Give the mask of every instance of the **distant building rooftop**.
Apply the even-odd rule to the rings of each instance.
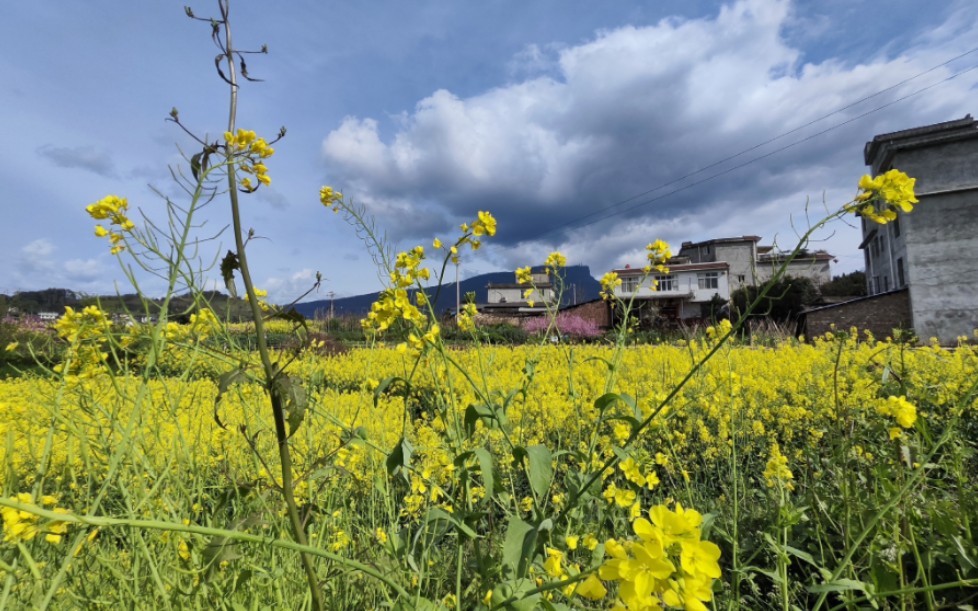
[[[681,248],[691,248],[701,246],[729,243],[756,242],[755,243],[761,240],[760,236],[748,235],[747,236],[720,238],[716,238],[698,242],[693,242],[689,241],[681,243]]]
[[[878,168],[884,167],[895,151],[902,149],[909,149],[932,145],[939,142],[945,142],[978,137],[978,122],[969,114],[960,119],[876,135],[872,141],[867,142],[864,148],[864,160],[866,164]]]

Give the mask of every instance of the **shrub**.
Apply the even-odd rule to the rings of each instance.
[[[551,328],[562,336],[566,336],[576,339],[593,339],[604,336],[604,332],[600,329],[594,321],[583,318],[581,316],[564,312],[557,315],[555,319],[547,317],[541,317],[530,319],[524,323],[523,328],[528,334],[534,335],[548,332]]]

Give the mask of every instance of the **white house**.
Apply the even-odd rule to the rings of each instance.
[[[709,317],[712,303],[717,299],[728,301],[730,297],[730,283],[729,264],[724,261],[703,263],[680,262],[669,262],[667,275],[654,270],[650,274],[639,268],[627,268],[613,270],[621,280],[621,285],[615,288],[615,296],[624,301],[632,300],[639,317],[648,316],[677,320]]]
[[[553,302],[556,298],[555,288],[551,282],[548,274],[542,271],[535,271],[531,274],[532,284],[506,283],[488,283],[487,288],[487,305],[500,305],[505,304],[510,306],[527,305],[532,302],[536,305],[544,305]]]

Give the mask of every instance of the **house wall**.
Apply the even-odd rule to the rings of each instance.
[[[898,133],[890,140],[875,140],[867,145],[866,160],[875,175],[895,167],[916,179],[915,190],[920,201],[911,213],[899,215],[899,237],[895,222],[882,226],[863,220],[863,237],[868,289],[872,294],[899,285],[899,268],[902,261],[911,304],[912,321],[917,335],[922,339],[936,338],[944,345],[955,344],[958,336],[971,335],[978,326],[978,183],[975,170],[978,159],[978,132],[970,115],[963,120],[913,133]],[[883,237],[882,248],[873,248],[873,230]]]
[[[806,313],[804,327],[801,331],[807,338],[815,338],[835,329],[846,331],[854,327],[861,331],[868,330],[877,338],[892,337],[893,329],[907,329],[912,327],[912,320],[908,290],[901,290],[821,308]]]
[[[491,304],[506,303],[521,303],[529,301],[533,301],[539,303],[543,303],[553,299],[553,290],[548,288],[540,289],[534,288],[528,298],[523,297],[524,288],[510,287],[492,287],[488,289],[487,302]]]
[[[719,244],[715,246],[716,257],[712,260],[724,261],[729,264],[729,291],[733,292],[744,286],[753,286],[757,281],[755,266],[756,254],[756,242],[745,241],[733,244]]]
[[[829,261],[821,261],[810,258],[805,259],[797,258],[788,265],[785,275],[808,278],[817,286],[831,280],[831,270]],[[757,282],[762,283],[771,279],[783,261],[774,260],[764,261],[757,263]]]
[[[901,216],[895,221],[882,226],[864,219],[863,223],[872,223],[876,227],[869,227],[865,235],[876,229],[875,235],[864,244],[865,267],[867,280],[867,293],[874,294],[906,287],[908,280],[906,271],[908,262],[905,235],[907,227],[905,217]],[[900,267],[904,269],[901,280]]]
[[[612,327],[611,311],[608,303],[602,300],[597,300],[565,308],[561,311],[577,316],[590,321],[600,328],[604,329]]]
[[[912,213],[902,217],[906,238],[907,270],[914,326],[919,337],[925,340],[935,336],[944,345],[955,344],[957,336],[971,336],[978,327],[978,189],[954,193],[922,197]]]

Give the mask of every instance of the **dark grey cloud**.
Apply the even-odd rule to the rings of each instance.
[[[532,256],[556,246],[599,268],[666,232],[676,239],[720,237],[717,232],[754,233],[760,225],[774,233],[789,234],[789,214],[803,209],[806,198],[827,192],[843,201],[855,191],[855,180],[863,171],[861,147],[874,134],[963,116],[973,98],[975,73],[944,83],[933,96],[913,93],[954,73],[951,64],[876,96],[879,91],[925,71],[954,53],[954,45],[845,63],[833,59],[808,64],[784,31],[792,23],[792,5],[785,0],[743,0],[720,8],[715,16],[693,20],[667,19],[648,27],[628,26],[599,32],[591,40],[547,53],[531,47],[514,60],[532,71],[545,74],[464,97],[439,89],[394,119],[394,135],[385,139],[378,119],[349,116],[323,140],[323,152],[332,174],[340,176],[346,191],[363,201],[395,239],[423,240],[432,234],[448,232],[483,208],[499,219],[498,261],[509,265],[515,255]],[[836,113],[842,107],[869,96],[867,100]]]
[[[117,176],[113,160],[108,152],[91,146],[61,147],[46,143],[37,149],[37,153],[52,162],[58,167],[79,169],[91,172],[106,178],[116,178]]]

